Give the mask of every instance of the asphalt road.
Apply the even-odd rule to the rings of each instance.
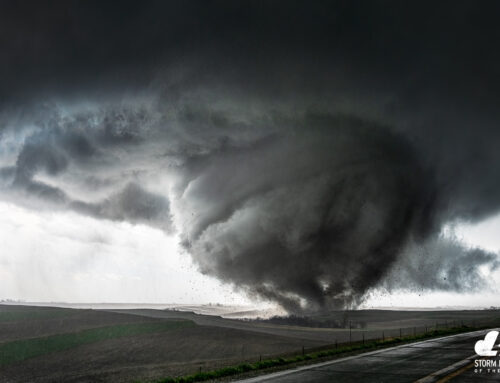
[[[314,383],[349,382],[393,382],[397,383],[412,382],[424,383],[439,382],[483,382],[500,381],[500,369],[492,368],[483,368],[481,372],[475,368],[474,361],[481,358],[474,353],[474,346],[476,341],[482,339],[489,330],[482,330],[471,333],[456,335],[384,349],[322,363],[302,367],[239,381],[239,383],[256,383],[261,382],[284,383],[297,383],[310,382]],[[497,360],[496,365],[500,364],[500,354],[492,360]]]

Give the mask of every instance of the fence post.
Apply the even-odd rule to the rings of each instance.
[[[349,322],[349,342],[351,346],[352,343],[352,325],[350,320]]]
[[[259,355],[259,362],[262,362],[262,355]]]
[[[385,335],[383,330],[382,335],[382,340],[384,343],[385,339]]]
[[[400,327],[399,331],[400,335],[400,338],[402,338],[402,330]]]
[[[335,348],[338,348],[338,343],[336,338],[335,341]]]
[[[416,335],[416,327],[414,327],[414,338]]]

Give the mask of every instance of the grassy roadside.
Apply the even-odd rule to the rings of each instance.
[[[155,383],[190,383],[206,381],[221,378],[278,367],[288,366],[307,363],[313,361],[318,362],[336,357],[345,356],[352,353],[364,352],[411,342],[443,336],[450,335],[478,330],[491,327],[477,327],[462,326],[446,329],[441,329],[430,331],[424,334],[405,336],[401,337],[389,338],[382,340],[368,340],[362,343],[360,342],[349,345],[344,344],[334,348],[329,349],[286,358],[267,359],[253,363],[244,363],[211,371],[201,372],[195,374],[178,377],[168,377],[155,381]]]
[[[94,328],[72,333],[60,334],[37,338],[23,339],[0,344],[0,366],[1,366],[54,352],[66,350],[83,345],[110,339],[142,334],[156,333],[173,330],[181,328],[195,326],[194,322],[187,320],[172,320],[170,321],[164,321],[141,323],[125,324]]]

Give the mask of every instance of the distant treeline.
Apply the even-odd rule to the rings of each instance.
[[[367,323],[363,321],[359,322],[355,322],[351,321],[347,318],[337,319],[314,319],[310,317],[293,315],[288,316],[274,316],[267,319],[259,318],[252,320],[260,323],[267,323],[283,325],[289,325],[306,327],[325,328],[349,328],[350,326],[353,328],[365,328]]]

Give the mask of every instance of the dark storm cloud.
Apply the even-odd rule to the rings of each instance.
[[[108,93],[144,89],[162,70],[174,67],[196,66],[197,70],[189,79],[190,84],[213,80],[233,81],[249,90],[270,96],[284,96],[291,90],[307,93],[316,100],[319,93],[344,93],[361,91],[353,87],[353,80],[363,87],[363,93],[391,91],[396,85],[406,91],[415,86],[452,95],[456,92],[479,85],[486,87],[499,79],[486,77],[498,71],[495,61],[498,57],[493,44],[499,36],[496,26],[497,2],[489,2],[386,2],[360,1],[315,2],[295,1],[243,2],[213,1],[167,2],[161,1],[106,3],[95,1],[61,1],[43,2],[3,1],[1,14],[2,38],[1,87],[5,101],[13,97],[25,97],[41,92],[99,95],[99,90]],[[400,94],[409,99],[423,97],[422,91]],[[488,86],[488,99],[496,93]]]
[[[4,188],[25,192],[26,196],[103,218],[148,223],[170,231],[172,215],[184,244],[203,271],[256,295],[278,301],[290,310],[356,305],[373,286],[408,287],[408,282],[394,280],[391,268],[402,266],[414,286],[458,291],[461,279],[470,290],[481,283],[478,266],[496,267],[496,255],[444,240],[438,235],[444,225],[458,220],[475,222],[500,211],[500,114],[499,2],[393,2],[379,1],[289,2],[162,1],[106,3],[89,1],[55,1],[41,3],[3,2],[1,8],[0,116],[4,157],[0,177]],[[92,201],[73,196],[70,191],[93,196]],[[157,186],[154,191],[137,185]],[[428,251],[418,259],[421,247]],[[49,101],[56,106],[40,107]]]
[[[124,189],[102,201],[97,203],[86,203],[79,201],[71,201],[71,207],[77,211],[85,213],[99,218],[103,218],[118,221],[126,221],[134,223],[141,223],[148,224],[168,232],[172,231],[169,201],[165,197],[146,191],[136,184],[130,183]]]
[[[426,208],[432,201],[432,182],[419,182],[427,177],[408,142],[385,128],[354,119],[308,116],[294,131],[257,146],[232,152],[223,152],[203,160],[204,165],[182,193],[188,204],[184,207],[195,214],[190,226],[187,245],[205,272],[233,281],[244,281],[251,286],[259,286],[259,295],[277,298],[291,310],[301,309],[296,298],[305,298],[312,307],[338,306],[355,303],[369,287],[379,281],[385,270],[378,265],[392,263],[410,235],[425,235],[428,226]]]

